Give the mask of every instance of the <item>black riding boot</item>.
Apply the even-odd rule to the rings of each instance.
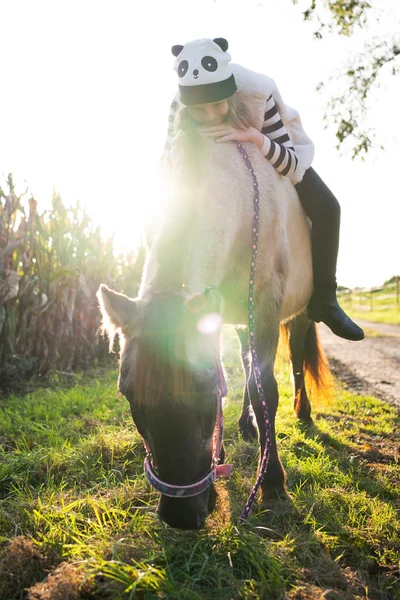
[[[312,254],[314,281],[314,292],[307,309],[308,317],[317,322],[323,321],[337,336],[354,341],[362,340],[364,336],[363,330],[349,318],[337,302],[336,293],[337,286],[336,279],[336,268],[339,239],[340,217],[340,207],[336,198],[313,169],[309,168],[305,173],[302,181],[295,186],[305,212],[312,222]]]
[[[337,302],[336,294],[336,290],[328,291],[317,287],[314,291],[313,295],[307,308],[307,316],[312,320],[316,322],[323,322],[338,336],[348,340],[357,341],[364,339],[364,332],[356,323],[349,318]]]

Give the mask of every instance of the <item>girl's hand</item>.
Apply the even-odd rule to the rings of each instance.
[[[245,130],[237,129],[229,125],[222,124],[220,125],[199,127],[200,132],[207,137],[214,138],[216,142],[225,142],[232,141],[249,142],[254,143],[261,149],[264,142],[264,136],[258,130],[253,127],[251,127]]]

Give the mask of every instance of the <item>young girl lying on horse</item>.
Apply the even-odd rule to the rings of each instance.
[[[165,161],[170,160],[173,153],[173,137],[181,130],[194,130],[221,143],[236,141],[254,143],[282,177],[288,177],[295,186],[301,203],[312,224],[311,238],[314,286],[314,292],[307,309],[307,316],[315,322],[324,322],[336,335],[349,340],[360,340],[364,338],[363,330],[349,318],[338,304],[336,296],[336,267],[339,241],[340,207],[335,197],[311,166],[314,152],[313,144],[303,130],[300,118],[296,111],[285,105],[273,80],[235,64],[229,64],[228,42],[223,38],[195,40],[186,44],[173,46],[171,51],[176,58],[174,68],[179,78],[179,90],[170,108],[168,137],[163,156]],[[258,128],[254,126],[254,108],[261,101],[262,111]]]

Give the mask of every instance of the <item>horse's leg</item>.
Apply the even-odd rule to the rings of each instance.
[[[286,332],[288,340],[289,354],[292,366],[294,393],[294,408],[297,418],[312,424],[311,409],[311,405],[307,393],[305,382],[305,364],[306,342],[307,334],[312,323],[305,312],[299,315],[282,327]]]
[[[278,389],[274,374],[274,365],[279,335],[279,312],[278,307],[274,308],[273,301],[269,300],[263,312],[263,318],[256,318],[255,339],[264,394],[268,409],[271,431],[271,442],[270,456],[266,473],[261,486],[262,503],[266,505],[273,499],[286,495],[285,473],[279,457],[276,443],[275,420],[278,403]],[[265,449],[266,437],[266,428],[263,408],[259,397],[253,371],[249,379],[249,391],[258,426],[260,449],[260,462]]]
[[[247,328],[239,328],[235,329],[241,344],[241,357],[242,363],[245,373],[245,383],[243,395],[242,412],[239,421],[239,431],[245,441],[249,441],[257,437],[257,431],[253,421],[253,416],[251,413],[251,406],[248,385],[251,369],[251,364],[249,342],[249,334]]]

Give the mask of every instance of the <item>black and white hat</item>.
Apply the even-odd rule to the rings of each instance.
[[[218,101],[230,97],[237,89],[234,77],[229,64],[231,57],[227,51],[229,43],[223,38],[210,39],[206,38],[189,42],[184,45],[176,45],[172,47],[172,52],[176,59],[174,66],[179,78],[179,91],[180,101],[187,106]]]

